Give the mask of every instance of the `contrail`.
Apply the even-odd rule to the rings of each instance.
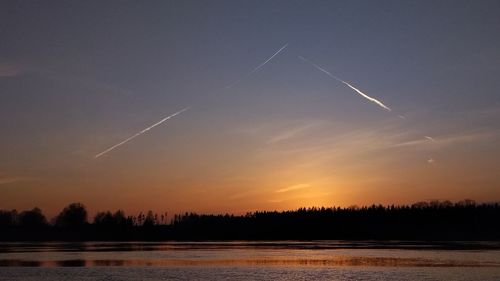
[[[100,153],[95,155],[94,158],[97,158],[105,154],[122,145],[141,135],[146,132],[159,125],[171,118],[172,118],[188,110],[191,107],[187,107],[179,111],[164,118],[158,122],[148,127],[137,133],[117,144],[116,144]]]
[[[250,72],[242,78],[237,80],[226,87],[226,88],[230,88],[241,82],[244,79],[250,76],[256,72],[264,66],[276,56],[285,49],[288,45],[288,43],[287,43],[284,45],[278,50],[270,57],[265,61],[256,67]]]
[[[362,96],[371,101],[377,104],[383,108],[389,111],[391,111],[391,109],[383,104],[383,103],[378,100],[367,95],[362,92],[361,91],[350,84],[346,82],[341,80],[341,82],[342,82],[357,92]]]
[[[335,76],[328,71],[324,69],[318,65],[307,59],[301,56],[298,56],[298,58],[305,62],[306,62],[312,65],[319,70],[323,72],[329,76],[339,81],[343,82],[344,81]]]
[[[433,138],[429,136],[425,136],[425,138],[432,142],[436,142],[437,141]]]
[[[309,60],[301,56],[298,56],[298,58],[305,62],[309,63],[317,69],[326,74],[332,78],[346,85],[363,97],[368,100],[375,103],[381,107],[389,111],[391,111],[391,109],[385,105],[380,101],[367,95],[349,83],[339,78],[323,68]]]

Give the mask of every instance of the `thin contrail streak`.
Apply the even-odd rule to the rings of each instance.
[[[180,114],[189,109],[189,107],[187,107],[177,112],[166,117],[154,124],[146,128],[139,132],[124,140],[123,141],[116,144],[100,153],[95,155],[94,158],[97,158],[128,142],[137,137],[157,126],[161,124],[171,118],[175,117],[175,116]]]
[[[264,66],[276,56],[285,49],[288,45],[288,43],[287,43],[284,45],[278,50],[270,57],[265,61],[256,67],[250,72],[242,78],[237,80],[226,87],[226,88],[230,88],[241,82],[244,79],[250,76],[259,70]]]
[[[344,84],[353,90],[366,99],[370,101],[375,103],[381,107],[389,111],[391,111],[391,109],[385,105],[380,101],[367,95],[349,83],[341,79],[318,65],[307,59],[301,56],[298,56],[298,58],[310,64],[316,68],[317,69],[326,74],[332,78]]]
[[[429,136],[425,136],[425,138],[432,142],[436,142],[437,141],[433,138]]]

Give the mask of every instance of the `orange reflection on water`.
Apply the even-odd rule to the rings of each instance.
[[[164,267],[175,266],[226,266],[230,265],[237,266],[299,266],[330,267],[356,266],[367,267],[500,267],[500,263],[447,260],[438,260],[411,258],[373,257],[340,257],[316,259],[279,257],[255,259],[209,259],[205,260],[189,259],[141,259],[119,260],[83,260],[79,259],[71,260],[49,261],[9,260],[0,260],[0,266],[42,267],[71,267],[120,266],[160,266]]]

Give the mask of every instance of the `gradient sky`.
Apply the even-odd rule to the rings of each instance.
[[[248,211],[298,208],[302,206],[343,206],[371,204],[400,204],[432,199],[500,201],[500,1],[186,1],[0,1],[0,209],[24,209],[36,206],[52,216],[65,205],[75,201],[83,202],[92,211],[123,208],[128,214],[146,210],[175,212],[186,211],[244,213]],[[305,57],[390,107],[391,113],[365,99],[348,87],[300,60],[296,56]],[[188,105],[192,108],[98,158],[93,156]],[[289,46],[257,72],[246,75],[287,42]],[[241,82],[228,89],[227,85],[242,78]]]

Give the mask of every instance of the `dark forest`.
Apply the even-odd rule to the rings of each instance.
[[[40,209],[36,208],[19,212],[15,210],[7,211],[0,211],[0,240],[7,241],[94,241],[117,240],[121,241],[200,240],[327,240],[331,239],[354,240],[366,239],[383,240],[429,240],[437,241],[466,240],[500,240],[500,207],[498,203],[478,204],[471,200],[464,200],[459,202],[441,201],[420,202],[410,205],[387,206],[377,205],[344,208],[338,207],[323,207],[301,208],[289,211],[257,211],[245,215],[184,213],[175,215],[169,218],[167,214],[156,214],[150,211],[133,216],[127,215],[122,211],[97,213],[93,218],[89,218],[85,206],[80,203],[74,203],[67,206],[54,218],[49,221]]]

